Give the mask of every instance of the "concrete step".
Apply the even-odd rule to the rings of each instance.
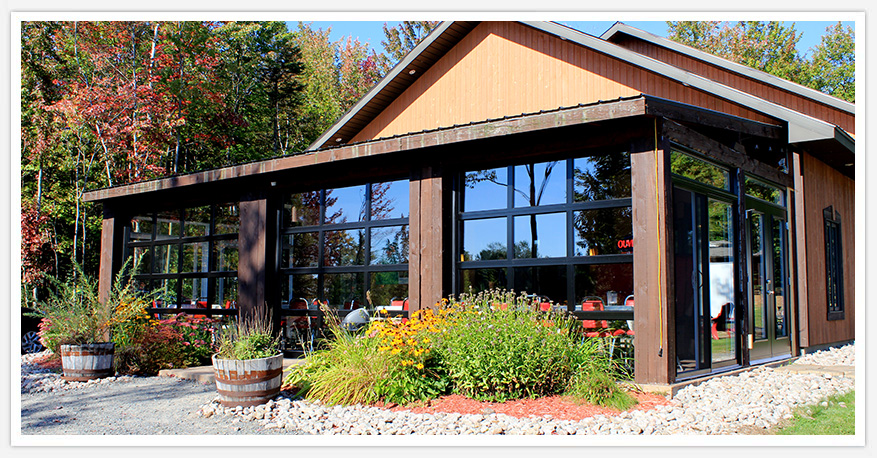
[[[175,377],[183,379],[193,380],[205,384],[211,384],[215,383],[215,378],[212,365],[210,366],[203,366],[175,369],[167,369],[159,371],[158,376],[169,377]],[[295,365],[302,364],[304,359],[283,358],[283,368],[285,372],[290,366]]]

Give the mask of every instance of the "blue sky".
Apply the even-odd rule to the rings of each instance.
[[[330,38],[334,41],[346,36],[352,36],[363,42],[367,42],[377,50],[381,50],[381,42],[384,38],[382,27],[385,21],[313,21],[313,28],[331,29]],[[798,50],[803,54],[807,53],[809,49],[819,43],[826,27],[836,22],[830,21],[795,21],[796,30],[804,34],[798,44]],[[564,24],[592,35],[598,36],[610,28],[615,21],[558,21]],[[667,36],[667,27],[665,21],[624,21],[627,24],[660,36]],[[395,26],[399,21],[387,21],[388,26]],[[845,22],[844,25],[854,26],[854,22]],[[296,23],[287,23],[294,29]]]

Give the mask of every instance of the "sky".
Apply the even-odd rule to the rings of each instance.
[[[371,47],[379,51],[381,50],[381,41],[385,38],[383,32],[384,21],[313,21],[313,28],[327,29],[331,27],[330,39],[335,41],[347,36],[352,36],[363,42],[368,42]],[[818,44],[827,26],[833,25],[835,21],[794,21],[796,30],[804,36],[799,40],[797,48],[802,55],[806,55],[810,49]],[[563,24],[598,37],[613,25],[615,21],[557,21]],[[667,24],[663,21],[624,21],[626,24],[660,36],[667,36]],[[386,21],[389,27],[396,25],[399,21]],[[844,21],[844,25],[854,27],[854,23],[850,21]],[[295,29],[296,23],[289,22],[288,26]]]

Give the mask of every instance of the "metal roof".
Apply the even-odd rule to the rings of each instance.
[[[854,152],[854,141],[850,144],[851,137],[832,124],[779,105],[635,52],[610,42],[553,22],[539,21],[518,21],[528,26],[556,36],[676,81],[686,86],[692,87],[753,110],[789,123],[789,143],[803,143],[815,141],[836,140]],[[342,143],[352,137],[375,117],[396,97],[411,85],[415,78],[406,78],[409,68],[415,69],[415,75],[421,74],[476,26],[478,22],[443,22],[407,56],[380,82],[319,139],[310,146],[309,150],[325,147],[330,139],[340,138]]]
[[[611,28],[601,35],[601,39],[610,41],[622,34],[626,34],[685,55],[690,57],[725,69],[729,71],[764,83],[846,112],[855,115],[855,104],[846,101],[813,89],[773,75],[751,67],[728,60],[663,37],[658,36],[617,21]]]

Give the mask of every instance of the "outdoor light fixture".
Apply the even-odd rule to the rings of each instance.
[[[339,143],[342,142],[343,139],[340,137],[336,138],[335,141]]]
[[[415,68],[408,71],[409,75],[414,75],[416,72]]]

